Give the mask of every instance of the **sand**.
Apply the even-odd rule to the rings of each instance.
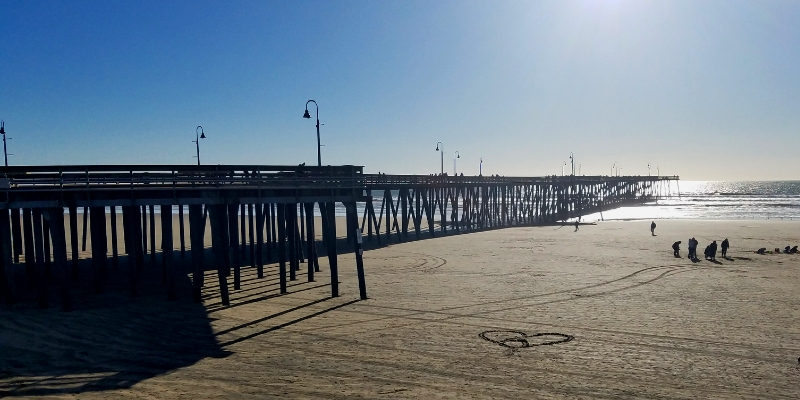
[[[256,279],[252,268],[243,268],[243,290],[232,292],[231,307],[220,306],[212,270],[208,272],[203,304],[192,304],[187,291],[177,301],[165,302],[160,281],[152,281],[152,290],[137,298],[129,298],[124,291],[81,295],[76,301],[78,310],[69,313],[22,304],[0,311],[0,396],[78,398],[204,398],[520,398],[721,398],[783,399],[800,397],[800,290],[800,255],[754,254],[754,249],[800,244],[800,221],[660,221],[653,237],[649,230],[650,221],[606,222],[582,226],[513,228],[396,244],[369,250],[364,254],[369,300],[359,301],[353,254],[339,256],[340,298],[330,298],[328,267],[324,257],[315,282],[307,282],[305,272],[290,284],[289,295],[278,296],[274,263],[263,280]],[[692,262],[685,258],[687,240],[694,235],[700,242],[700,252],[710,240],[731,240],[730,260]],[[682,258],[674,258],[670,246],[682,239]],[[573,336],[570,342],[544,345],[565,338],[557,335],[533,336],[539,332]]]

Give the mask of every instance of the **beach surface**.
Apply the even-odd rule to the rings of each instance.
[[[132,298],[122,289],[76,296],[76,311],[64,313],[57,307],[41,310],[29,302],[0,310],[0,396],[71,398],[101,399],[344,398],[429,399],[433,398],[506,399],[618,398],[671,399],[719,398],[774,399],[800,398],[800,255],[753,253],[757,249],[800,245],[800,221],[727,221],[657,220],[656,236],[650,236],[650,220],[601,222],[579,225],[510,228],[379,246],[364,253],[368,300],[360,301],[353,253],[339,255],[340,297],[331,298],[328,262],[323,256],[314,282],[308,282],[305,263],[285,295],[277,295],[277,264],[268,264],[265,279],[257,279],[253,268],[243,267],[242,290],[231,291],[231,307],[220,305],[215,271],[207,270],[203,304],[192,304],[185,275],[177,301],[166,302],[162,282],[153,278],[141,297]],[[699,239],[698,254],[712,240],[730,239],[729,259],[691,261],[685,257],[689,237]],[[670,245],[681,239],[681,258],[675,258]]]

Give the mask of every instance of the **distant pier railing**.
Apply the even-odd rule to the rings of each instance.
[[[393,231],[398,240],[408,240],[410,227],[418,239],[425,229],[431,236],[505,227],[553,223],[623,206],[644,203],[672,195],[671,182],[679,180],[677,176],[556,176],[532,177],[417,175],[397,175],[369,174],[364,176],[367,197],[381,200],[367,202],[361,220],[361,230],[366,232],[370,241],[374,232],[379,241],[382,230],[388,241]]]

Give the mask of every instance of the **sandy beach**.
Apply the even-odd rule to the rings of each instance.
[[[188,274],[182,277],[178,301],[167,302],[160,279],[151,279],[141,298],[130,298],[123,289],[76,295],[76,311],[64,313],[57,307],[41,310],[30,302],[0,309],[0,395],[24,398],[108,398],[197,399],[248,398],[458,398],[559,399],[563,398],[778,399],[800,398],[800,290],[800,255],[776,254],[756,255],[754,249],[800,245],[800,221],[729,221],[657,220],[656,236],[650,236],[650,220],[601,222],[579,226],[554,226],[511,228],[379,246],[364,253],[369,300],[359,301],[353,253],[339,255],[340,297],[330,298],[330,277],[326,257],[314,282],[307,282],[304,264],[286,296],[277,295],[276,264],[269,264],[267,278],[257,280],[253,268],[243,267],[242,290],[231,292],[231,307],[220,306],[214,271],[208,270],[203,304],[191,303]],[[686,244],[692,235],[700,241],[699,253],[712,240],[730,239],[729,259],[693,262],[686,258]],[[670,246],[681,239],[681,258],[674,258]]]

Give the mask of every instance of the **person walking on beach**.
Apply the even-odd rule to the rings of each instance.
[[[688,244],[688,250],[689,254],[688,257],[690,260],[694,260],[697,258],[696,253],[696,249],[698,244],[697,240],[693,237],[689,239]]]
[[[579,219],[576,219],[575,222],[575,231],[576,233],[579,229]]]
[[[656,224],[653,220],[651,223],[650,229],[651,227],[651,235],[654,236],[655,236],[654,231],[656,227]]]
[[[721,242],[721,254],[723,258],[727,258],[727,251],[729,247],[729,242],[727,238]]]
[[[677,241],[673,243],[672,248],[674,251],[674,256],[677,258],[681,257],[679,253],[681,241]]]

